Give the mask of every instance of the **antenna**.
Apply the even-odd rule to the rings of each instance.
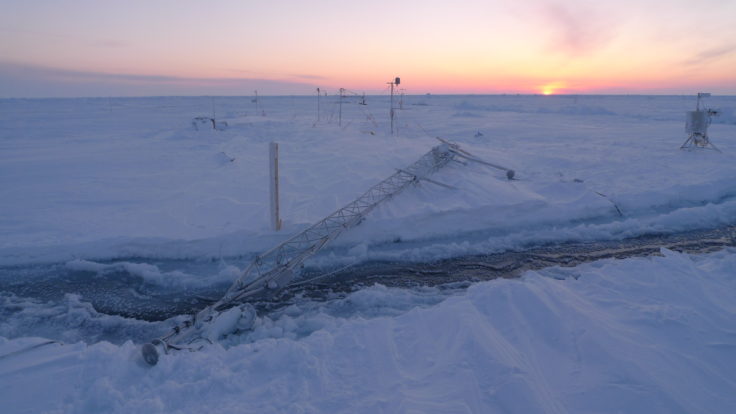
[[[697,95],[696,111],[700,111],[700,106],[701,98],[708,97],[712,96],[711,95],[711,93],[707,93],[699,92]]]

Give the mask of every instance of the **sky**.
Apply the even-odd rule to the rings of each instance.
[[[360,0],[195,0],[0,0],[0,97],[142,96],[155,95],[251,95],[256,88],[263,95],[312,94],[317,86],[329,92],[341,88],[380,94],[392,78],[400,75],[405,93],[466,94],[524,93],[539,94],[688,94],[700,91],[736,95],[736,0],[522,0]]]

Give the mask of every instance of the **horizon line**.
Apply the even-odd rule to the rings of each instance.
[[[565,93],[555,93],[551,94],[537,93],[517,93],[513,92],[503,93],[430,93],[410,94],[404,94],[405,97],[409,96],[416,97],[436,96],[441,97],[466,96],[516,96],[543,97],[548,98],[559,97],[598,96],[651,96],[674,97],[688,97],[697,94],[701,92],[683,93]],[[37,97],[11,96],[0,96],[0,100],[40,100],[63,99],[131,99],[155,98],[251,98],[256,95],[213,95],[206,94],[202,95],[138,95],[124,96],[108,95],[53,96]],[[258,94],[258,98],[297,97],[316,97],[316,94]],[[391,96],[388,94],[371,94],[365,93],[365,97],[386,97]],[[731,97],[736,97],[736,94],[722,94],[710,92],[712,96]],[[328,94],[323,96],[335,97],[339,94]]]

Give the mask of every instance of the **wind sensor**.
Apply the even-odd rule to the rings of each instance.
[[[701,98],[711,97],[711,93],[697,93],[696,111],[686,111],[686,124],[685,129],[688,134],[687,140],[681,145],[680,149],[709,148],[721,152],[710,140],[707,131],[713,116],[718,116],[718,111],[708,108],[701,109]]]

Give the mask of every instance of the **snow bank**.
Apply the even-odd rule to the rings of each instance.
[[[162,271],[158,266],[146,263],[140,263],[121,261],[108,264],[85,260],[77,259],[65,263],[67,270],[89,272],[101,275],[109,273],[122,272],[142,278],[146,283],[174,289],[178,289],[186,287],[196,287],[211,286],[220,283],[226,283],[238,277],[241,272],[237,267],[230,265],[221,265],[218,274],[204,276],[188,274],[181,271]]]
[[[108,343],[49,345],[17,353],[44,340],[31,338],[0,339],[0,398],[6,413],[35,412],[95,413],[100,412],[360,412],[494,412],[527,413],[534,412],[723,413],[736,411],[736,305],[732,302],[736,291],[736,250],[730,249],[698,257],[663,250],[661,257],[601,261],[572,268],[554,268],[526,274],[519,280],[497,280],[476,284],[464,293],[443,294],[427,291],[409,294],[404,290],[374,287],[342,299],[259,319],[255,332],[197,352],[164,356],[156,367],[145,367],[137,358],[138,347],[129,342],[119,346]],[[382,311],[382,304],[407,303],[402,311],[395,307]]]
[[[13,338],[28,336],[38,336],[62,342],[74,342],[85,341],[92,344],[103,340],[121,344],[128,340],[144,341],[157,335],[164,329],[173,326],[175,320],[163,322],[149,322],[103,314],[96,311],[89,302],[82,301],[79,295],[68,294],[58,303],[41,301],[5,294],[0,294],[0,337]]]

